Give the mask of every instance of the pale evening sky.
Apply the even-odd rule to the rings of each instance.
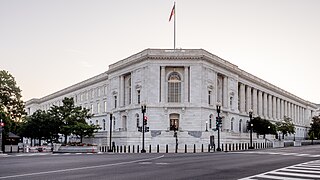
[[[108,65],[148,48],[173,48],[173,22],[167,22],[173,5],[173,0],[0,0],[0,69],[9,71],[15,78],[22,91],[23,100],[43,97],[108,70]],[[236,65],[240,68],[254,75],[304,99],[316,103],[320,103],[320,85],[319,81],[320,53],[320,0],[177,0],[177,48],[202,48]]]

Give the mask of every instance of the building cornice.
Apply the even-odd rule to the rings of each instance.
[[[56,92],[46,96],[38,99],[36,98],[26,101],[26,105],[35,104],[40,104],[47,101],[60,97],[78,90],[100,82],[108,79],[108,76],[106,72],[105,72],[98,75],[83,81],[68,87]]]

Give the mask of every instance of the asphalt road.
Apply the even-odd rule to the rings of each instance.
[[[302,163],[316,160],[320,160],[320,146],[304,146],[306,147],[287,148],[247,151],[210,153],[166,154],[111,154],[107,153],[97,154],[19,154],[4,156],[0,156],[0,179],[11,179],[54,180],[75,179],[79,180],[98,179],[182,179],[239,179],[290,166]],[[320,178],[320,164],[319,166],[319,180]],[[311,179],[318,179],[311,176]]]

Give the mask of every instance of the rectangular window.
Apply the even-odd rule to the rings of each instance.
[[[107,112],[107,103],[108,102],[104,101],[104,112]]]
[[[140,90],[138,90],[137,93],[137,99],[139,105],[140,103],[140,98],[141,94],[140,96]]]
[[[100,114],[100,103],[97,103],[97,114]]]
[[[93,104],[91,104],[91,108],[90,111],[91,109],[91,114],[93,114]]]
[[[96,96],[100,97],[101,93],[100,95],[101,91],[99,87],[98,87],[97,91],[99,92],[97,93],[98,95]]]
[[[211,105],[211,97],[212,91],[208,91],[208,104]]]

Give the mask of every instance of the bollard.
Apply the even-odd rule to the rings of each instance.
[[[130,153],[130,144],[128,147],[128,153]]]
[[[159,153],[159,143],[157,146],[157,153]]]
[[[204,151],[204,147],[202,143],[201,150],[202,154]]]
[[[132,151],[134,154],[134,150],[135,148],[134,147],[136,146],[133,145]]]
[[[149,146],[149,153],[151,153],[151,143]]]
[[[196,145],[194,143],[194,153],[196,153]]]
[[[124,144],[124,153],[126,153],[126,146]]]
[[[119,153],[119,146],[117,144],[116,152]]]
[[[120,153],[122,153],[122,144],[120,147]]]
[[[187,145],[185,143],[185,153],[187,153]]]
[[[168,144],[166,144],[166,153],[168,153]]]
[[[137,153],[139,153],[139,145],[137,145]]]

